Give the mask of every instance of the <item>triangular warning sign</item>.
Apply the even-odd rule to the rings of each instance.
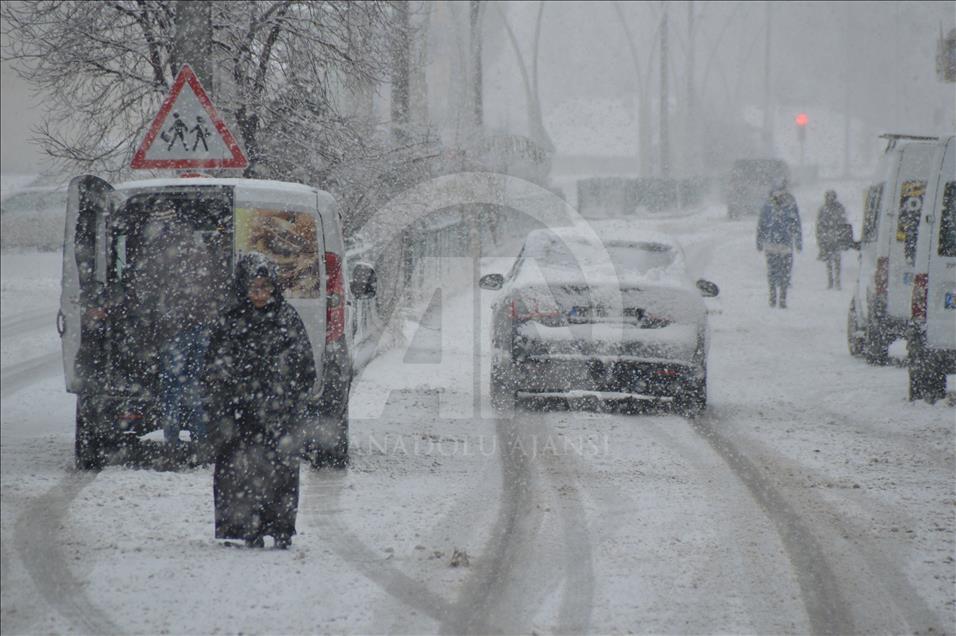
[[[142,143],[134,155],[130,166],[134,169],[227,168],[245,168],[248,162],[236,140],[218,114],[213,104],[190,67],[184,64]]]

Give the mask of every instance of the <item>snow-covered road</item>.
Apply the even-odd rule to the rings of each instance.
[[[722,292],[711,308],[710,405],[705,415],[692,421],[653,407],[636,414],[570,411],[559,404],[517,411],[515,419],[490,417],[486,398],[480,414],[471,413],[474,355],[483,355],[479,385],[487,396],[487,340],[473,351],[471,290],[443,302],[439,334],[419,330],[409,351],[394,350],[374,360],[359,376],[352,394],[352,467],[346,471],[303,469],[298,535],[291,551],[229,549],[213,539],[211,469],[165,472],[111,466],[95,476],[72,471],[73,398],[63,391],[62,374],[48,363],[59,347],[52,320],[58,295],[59,257],[44,254],[2,256],[2,417],[0,423],[3,634],[40,633],[665,633],[956,633],[956,414],[952,397],[934,405],[906,401],[906,369],[870,367],[848,355],[843,331],[850,291],[828,291],[812,240],[796,263],[791,307],[785,311],[767,308],[762,258],[753,248],[753,221],[727,222],[716,207],[649,225],[680,237],[698,274],[719,283]],[[820,191],[798,193],[807,236]],[[856,274],[855,259],[845,258],[844,289]],[[490,292],[480,293],[485,321]]]

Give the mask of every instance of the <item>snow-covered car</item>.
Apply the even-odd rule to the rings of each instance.
[[[5,194],[0,202],[0,246],[5,249],[16,248],[37,249],[43,251],[52,251],[60,248],[63,240],[63,226],[67,195],[66,188],[51,186],[28,186]]]
[[[482,289],[500,290],[492,309],[492,343],[491,398],[497,408],[512,409],[517,398],[536,397],[659,400],[672,401],[680,413],[697,413],[706,406],[709,334],[704,296],[717,296],[718,286],[706,280],[690,281],[682,248],[673,238],[660,233],[630,230],[622,233],[616,224],[608,232],[574,227],[531,231],[509,274],[487,274],[480,279]]]
[[[315,361],[317,378],[305,410],[309,423],[302,443],[314,463],[344,464],[348,459],[348,398],[353,373],[346,317],[349,296],[363,298],[375,295],[375,272],[365,264],[354,266],[350,286],[345,284],[345,248],[335,200],[330,194],[301,184],[247,179],[209,178],[152,179],[112,185],[94,176],[79,176],[71,182],[68,195],[60,309],[56,323],[61,337],[67,390],[77,394],[75,455],[78,469],[97,469],[128,435],[141,436],[162,428],[161,402],[164,345],[183,332],[175,317],[185,315],[214,319],[233,299],[233,268],[242,253],[265,253],[277,266],[285,297],[303,321]]]

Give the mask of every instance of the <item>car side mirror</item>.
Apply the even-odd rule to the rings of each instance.
[[[376,296],[377,277],[374,269],[366,263],[359,263],[354,266],[350,283],[350,290],[353,297],[357,299],[367,299]]]
[[[479,287],[488,290],[499,290],[502,288],[504,281],[503,275],[497,273],[493,273],[481,277],[479,281]]]
[[[696,286],[703,297],[716,297],[719,293],[719,287],[713,282],[702,279],[696,281]]]

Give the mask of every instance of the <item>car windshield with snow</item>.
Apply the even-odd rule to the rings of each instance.
[[[678,243],[662,233],[605,231],[596,235],[579,227],[532,231],[507,278],[494,273],[481,278],[484,289],[502,289],[500,299],[493,305],[493,340],[492,397],[499,407],[510,408],[519,397],[549,397],[612,400],[665,400],[684,412],[700,411],[706,404],[708,332],[706,308],[701,295],[715,296],[717,286],[707,281],[691,284],[686,271],[683,253]]]

